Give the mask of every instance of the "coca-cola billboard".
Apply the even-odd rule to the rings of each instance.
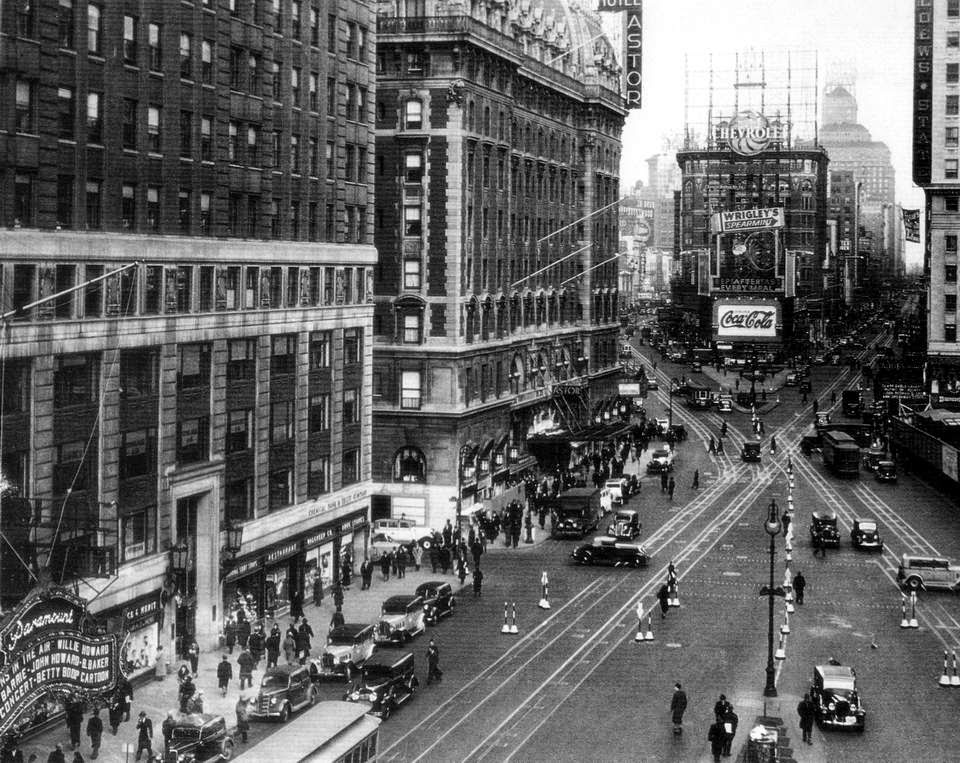
[[[779,319],[778,304],[772,303],[717,303],[715,324],[718,337],[729,338],[739,338],[746,337],[772,339],[776,338]]]

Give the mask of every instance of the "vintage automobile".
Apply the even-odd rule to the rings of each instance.
[[[750,462],[759,463],[761,459],[762,444],[758,441],[745,441],[741,449],[741,460],[744,462]]]
[[[879,463],[884,460],[885,452],[883,448],[870,447],[865,453],[862,460],[864,468],[869,472],[876,473]]]
[[[731,413],[733,409],[733,399],[728,395],[720,395],[718,398],[716,408],[719,413]]]
[[[603,536],[595,536],[590,544],[585,544],[578,547],[571,553],[571,558],[577,563],[583,565],[601,565],[622,566],[638,568],[647,566],[649,558],[643,546],[637,544],[619,541],[615,538]]]
[[[828,411],[819,411],[815,414],[814,421],[814,425],[817,430],[824,428],[831,423],[831,417]]]
[[[454,611],[455,601],[451,585],[447,582],[434,580],[422,583],[416,589],[415,594],[423,599],[424,607],[424,619],[429,624],[436,624],[441,616],[453,615]]]
[[[880,536],[878,524],[873,518],[854,518],[851,533],[851,543],[855,548],[859,548],[882,551],[883,547],[883,541]]]
[[[686,440],[688,436],[685,426],[681,424],[675,424],[668,426],[667,433],[668,437],[672,437],[673,440],[677,442],[681,442]]]
[[[960,586],[960,566],[953,565],[948,559],[935,557],[912,555],[902,555],[897,575],[898,582],[905,588],[914,591],[922,589],[938,588],[956,591]]]
[[[659,435],[665,435],[668,430],[669,426],[669,419],[665,417],[658,417],[654,419],[654,423],[656,430]]]
[[[811,520],[810,531],[811,541],[814,546],[821,545],[824,547],[839,547],[840,543],[840,539],[837,521],[837,515],[831,511],[814,511],[811,515]]]
[[[648,391],[654,390],[658,390],[659,388],[657,380],[654,375],[647,375],[646,378],[646,387]]]
[[[414,655],[409,652],[377,652],[368,659],[361,669],[359,679],[344,696],[345,701],[367,702],[371,705],[370,714],[380,717],[385,720],[401,705],[414,696],[419,685],[414,669]]]
[[[222,715],[193,713],[182,714],[175,719],[171,733],[168,757],[163,760],[173,760],[179,763],[202,763],[206,761],[229,760],[233,754],[234,743],[232,737],[228,734],[226,720]]]
[[[672,471],[675,457],[672,449],[659,448],[653,451],[651,458],[646,467],[647,472],[651,474]]]
[[[813,365],[823,365],[827,362],[824,354],[817,354],[813,356],[811,361]]]
[[[432,530],[425,526],[417,525],[414,521],[403,518],[382,518],[374,521],[371,534],[381,534],[396,544],[403,544],[418,543],[424,550],[429,549],[432,543]]]
[[[812,386],[810,381],[806,377],[799,382],[798,388],[801,393],[810,393],[812,390]]]
[[[622,504],[628,493],[627,485],[629,481],[624,477],[607,479],[603,487],[610,494],[611,498],[614,503]]]
[[[375,562],[379,561],[383,555],[393,552],[402,544],[392,540],[385,533],[376,533],[371,535],[370,543],[368,551],[371,560]]]
[[[418,595],[397,595],[388,598],[382,605],[380,617],[376,627],[375,640],[377,644],[386,643],[393,643],[402,644],[423,632],[425,628],[425,616],[423,599]]]
[[[691,362],[690,367],[691,372],[702,372],[702,364],[699,360],[695,360]]]
[[[817,723],[822,727],[850,728],[862,733],[865,727],[865,711],[862,705],[856,683],[856,674],[853,668],[837,664],[832,659],[829,664],[815,666],[813,680],[810,690],[811,699],[815,707]]]
[[[266,668],[257,697],[250,710],[251,719],[264,719],[271,718],[284,723],[289,719],[291,713],[313,705],[317,700],[317,691],[312,679],[309,667],[305,665],[280,665]]]
[[[874,477],[877,482],[889,482],[896,483],[898,479],[897,471],[895,463],[889,460],[882,460],[878,462],[877,467],[874,472]]]
[[[639,519],[639,515],[637,511],[628,509],[620,509],[615,514],[612,522],[607,529],[607,534],[618,540],[624,540],[629,541],[640,535],[642,524]]]
[[[375,626],[371,624],[346,623],[335,627],[328,632],[326,644],[320,657],[311,660],[309,667],[312,680],[318,682],[325,678],[337,678],[342,677],[349,682],[355,672],[373,654],[375,647]]]
[[[784,385],[790,387],[797,386],[799,378],[798,374],[795,372],[791,372],[786,374]]]

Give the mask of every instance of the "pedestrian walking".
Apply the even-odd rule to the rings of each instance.
[[[370,588],[372,580],[373,568],[373,563],[366,556],[364,560],[361,564],[360,570],[361,576],[361,590],[366,590]]]
[[[675,736],[682,734],[682,719],[687,706],[687,697],[679,682],[674,685],[674,692],[671,701],[670,707],[673,726],[673,731]]]
[[[237,730],[242,742],[246,743],[248,741],[249,723],[249,714],[248,701],[245,695],[241,694],[235,706],[235,710],[237,726]]]
[[[716,719],[713,724],[709,727],[708,736],[707,738],[710,743],[714,763],[720,763],[725,739],[722,722]]]
[[[123,718],[123,714],[121,700],[115,691],[110,700],[108,706],[108,722],[111,729],[111,733],[116,736],[120,724]]]
[[[658,591],[657,596],[661,611],[661,619],[664,619],[669,606],[669,590],[667,585],[664,583]]]
[[[794,576],[792,584],[797,604],[801,606],[804,602],[804,593],[806,582],[802,572],[798,570],[797,574]]]
[[[314,605],[319,608],[322,605],[323,597],[323,582],[322,577],[318,572],[314,578],[312,586],[312,594]]]
[[[260,661],[263,657],[265,650],[265,636],[263,632],[262,627],[258,625],[257,629],[250,635],[247,645],[250,653],[254,660],[255,667],[258,667]]]
[[[103,733],[103,722],[99,715],[99,709],[94,709],[93,713],[88,720],[86,730],[87,735],[90,739],[92,748],[91,759],[96,759],[98,756]]]
[[[239,668],[239,679],[241,692],[245,688],[252,687],[252,673],[254,668],[255,662],[248,648],[244,648],[240,654],[237,661]]]
[[[289,612],[291,616],[296,617],[303,615],[303,594],[299,591],[295,590],[290,592]],[[312,595],[312,589],[311,591],[311,597]]]
[[[726,698],[724,694],[721,693],[717,701],[714,706],[714,714],[716,720],[721,720],[729,708],[732,709],[732,706]]]
[[[388,551],[381,556],[380,563],[381,572],[384,581],[388,581],[390,576],[391,558],[391,553]]]
[[[436,537],[434,537],[429,550],[429,554],[432,573],[436,575],[439,564],[439,549]]]
[[[445,575],[451,568],[451,552],[449,546],[444,546],[439,550],[441,572]]]
[[[696,468],[693,476],[692,487],[695,490],[699,488],[699,470]]]
[[[808,692],[801,701],[798,705],[797,710],[799,717],[799,723],[802,733],[802,741],[812,745],[812,730],[815,717],[815,707]]]
[[[482,588],[483,574],[479,567],[475,567],[473,571],[473,589],[474,597],[480,597]]]
[[[47,759],[47,763],[66,763],[63,747],[61,743],[57,743],[53,751],[52,750]],[[31,756],[31,758],[35,760],[37,756]]]
[[[84,709],[83,704],[80,700],[73,699],[67,703],[65,710],[65,721],[69,731],[72,749],[76,749],[80,746],[82,725]]]
[[[228,655],[223,654],[221,663],[218,664],[217,669],[218,686],[220,690],[221,696],[226,696],[228,689],[229,682],[233,677],[233,673],[232,666],[229,661]]]
[[[462,554],[458,556],[457,567],[457,573],[461,586],[464,585],[467,574],[467,568],[466,561]]]
[[[419,542],[415,542],[412,547],[411,555],[414,566],[416,572],[419,572],[421,567],[423,554],[423,549]]]
[[[723,421],[721,425],[720,432],[720,438],[728,436],[727,435],[728,428],[727,426],[727,422]]]
[[[770,444],[770,453],[775,454],[777,450],[777,447],[775,435],[772,434]]]
[[[433,638],[429,642],[427,653],[428,666],[427,685],[431,684],[433,680],[442,681],[442,672],[439,666],[439,651]]]
[[[723,724],[724,740],[722,755],[730,758],[733,739],[735,737],[739,719],[732,706],[728,702],[728,707],[720,720]]]
[[[718,440],[717,445],[717,455],[724,455],[724,447],[723,442],[722,440]]]
[[[713,454],[716,452],[714,440],[713,436],[711,435],[708,442],[708,454]]]
[[[238,618],[237,629],[237,642],[240,648],[242,649],[246,648],[251,632],[251,625],[241,609],[237,613]]]
[[[480,559],[484,551],[482,543],[477,539],[471,547],[471,553],[474,563],[474,567],[477,568],[480,566]]]
[[[153,725],[151,720],[145,711],[140,711],[137,726],[136,726],[138,734],[137,748],[135,760],[139,761],[142,752],[147,751],[147,761],[153,756],[152,744],[153,738]]]
[[[815,416],[818,412],[818,399],[815,398],[812,403],[812,409]]]
[[[198,675],[198,667],[200,650],[196,641],[192,640],[188,649],[188,658],[192,674],[195,679]]]
[[[665,470],[660,472],[660,477],[661,491],[662,493],[666,492],[668,483],[668,474]]]
[[[161,730],[164,743],[164,758],[169,753],[170,745],[174,728],[176,724],[175,715],[173,710],[170,710],[161,725]]]
[[[183,661],[180,665],[177,672],[178,682],[182,685],[185,681],[191,677],[191,671],[187,663]]]
[[[237,638],[237,625],[235,621],[232,617],[229,617],[226,622],[224,628],[225,644],[228,650],[228,654],[232,655]]]
[[[672,502],[674,495],[676,485],[674,477],[671,475],[669,479],[668,486],[668,492],[669,498]]]
[[[399,546],[395,552],[397,579],[405,578],[405,573],[408,560],[408,554],[406,548],[403,546]]]
[[[179,708],[181,713],[185,713],[189,712],[189,705],[196,690],[196,687],[189,675],[185,680],[181,682],[178,690]]]
[[[275,667],[278,663],[281,645],[281,637],[278,628],[275,628],[267,638],[266,643],[267,667]]]
[[[294,635],[288,630],[284,637],[282,644],[286,664],[291,665],[296,661],[296,643]]]
[[[836,392],[832,390],[831,395],[831,406],[832,406],[836,404]]]
[[[130,721],[130,712],[133,695],[133,689],[128,679],[121,673],[117,680],[115,689],[115,693],[120,699],[120,709],[124,714],[123,721]]]

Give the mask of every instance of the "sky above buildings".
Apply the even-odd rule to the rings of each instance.
[[[825,84],[839,74],[855,72],[859,122],[869,129],[873,138],[889,145],[896,174],[896,199],[907,208],[923,208],[923,194],[911,181],[913,18],[913,3],[908,0],[737,0],[722,4],[711,0],[648,0],[643,5],[643,108],[631,112],[624,128],[621,188],[628,189],[638,180],[647,181],[646,158],[663,149],[665,137],[682,139],[684,127],[685,55],[694,69],[710,51],[722,60],[725,54],[746,51],[817,51],[820,98]],[[918,244],[907,244],[907,266],[922,262],[922,252]]]

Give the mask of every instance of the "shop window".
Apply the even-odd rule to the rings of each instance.
[[[354,448],[343,451],[342,476],[342,486],[353,484],[360,480],[360,453],[359,449]]]
[[[122,349],[120,357],[120,387],[119,391],[122,399],[127,400],[133,400],[157,395],[159,384],[159,350],[155,348],[138,349]]]
[[[253,448],[254,426],[253,409],[227,411],[227,428],[225,450],[227,454],[242,452]]]
[[[293,481],[294,473],[292,468],[285,468],[270,473],[269,478],[269,510],[275,510],[290,505],[293,501]]]
[[[58,409],[71,406],[90,404],[96,402],[99,385],[99,357],[95,354],[72,354],[60,356],[56,359],[54,374],[54,408]]]
[[[403,371],[401,374],[401,388],[400,392],[401,404],[401,408],[415,410],[420,409],[422,403],[421,374],[419,371]]]
[[[406,447],[398,451],[394,460],[393,478],[395,482],[410,482],[425,483],[426,462],[422,452],[418,448]]]
[[[189,344],[180,346],[178,375],[177,382],[178,390],[199,389],[209,387],[210,377],[210,346],[206,344]]]
[[[227,483],[225,489],[226,493],[225,500],[225,510],[227,522],[243,521],[253,517],[254,500],[253,478],[247,478]]]
[[[343,421],[344,425],[349,425],[359,423],[360,419],[360,408],[358,392],[357,388],[348,388],[343,390]]]
[[[120,478],[125,479],[155,473],[157,460],[156,439],[156,428],[151,428],[123,432],[120,459]]]
[[[318,393],[310,395],[309,423],[310,434],[313,434],[329,430],[330,426],[330,397],[329,393]]]
[[[308,468],[308,492],[311,497],[326,493],[330,491],[330,457],[327,455],[322,455],[309,461]]]
[[[209,421],[207,417],[198,417],[177,422],[176,460],[178,464],[188,463],[207,460],[208,456],[209,428]]]
[[[272,336],[271,376],[285,375],[294,373],[296,369],[296,354],[297,338],[296,334]],[[280,280],[278,276],[277,283]]]
[[[150,506],[126,514],[121,519],[121,533],[122,537],[121,550],[121,561],[125,562],[152,553],[156,550],[155,528],[156,518],[156,506]]]

